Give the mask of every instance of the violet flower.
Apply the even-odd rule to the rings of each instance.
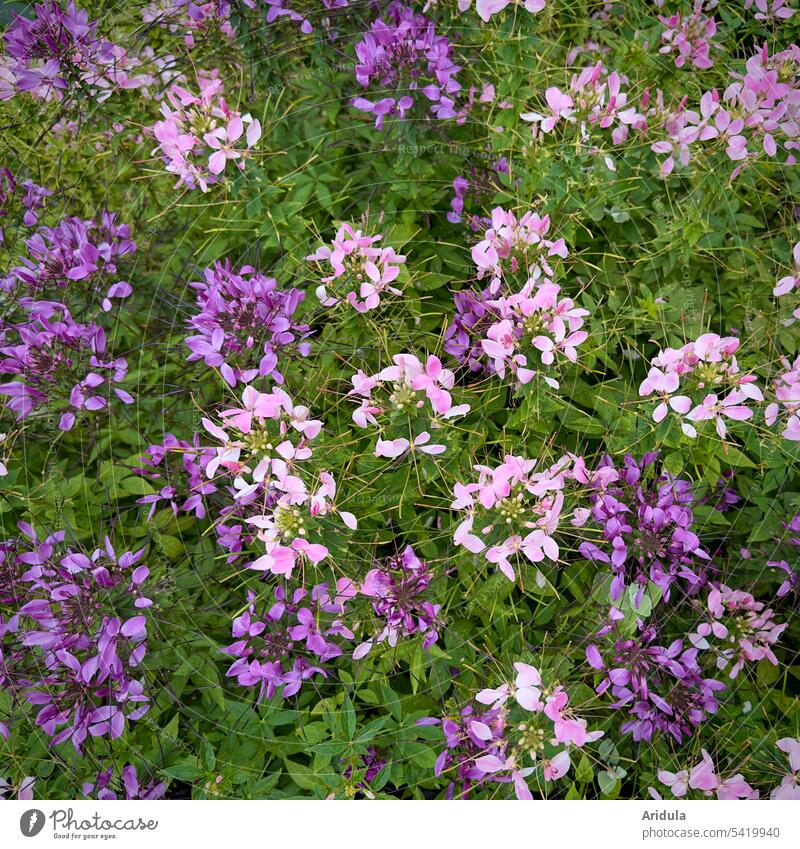
[[[278,358],[296,352],[307,357],[311,345],[303,340],[311,334],[308,325],[297,322],[293,317],[305,294],[296,288],[281,290],[274,278],[266,277],[248,265],[234,271],[226,260],[204,270],[204,281],[189,284],[197,291],[198,312],[187,321],[198,334],[187,337],[186,343],[190,350],[188,362],[203,360],[207,366],[219,369],[227,384],[234,388],[239,382],[249,383],[259,376],[270,376],[278,383],[284,383]]]
[[[455,118],[457,114],[455,95],[462,87],[455,77],[461,68],[451,60],[452,46],[445,36],[437,35],[433,21],[399,2],[393,2],[386,11],[385,16],[373,22],[370,29],[356,46],[356,79],[365,91],[375,90],[377,95],[384,95],[387,90],[393,94],[376,99],[360,96],[353,99],[352,104],[356,109],[375,115],[375,127],[381,130],[387,117],[408,118],[422,95],[430,106],[428,111],[437,119]]]

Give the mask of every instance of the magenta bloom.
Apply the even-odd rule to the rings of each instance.
[[[114,740],[123,734],[127,723],[145,715],[150,703],[142,681],[133,676],[147,651],[147,610],[152,602],[144,593],[150,569],[141,563],[145,550],[117,554],[107,538],[104,546],[88,555],[70,548],[57,555],[63,536],[49,538],[41,544],[31,526],[19,524],[28,542],[22,541],[15,555],[21,583],[28,585],[17,602],[13,633],[19,647],[27,652],[27,659],[18,657],[17,685],[27,703],[37,707],[36,725],[52,738],[53,745],[70,739],[79,753],[87,737],[107,735]]]
[[[603,528],[603,543],[584,541],[580,546],[580,554],[588,560],[607,565],[612,574],[611,599],[617,603],[628,587],[636,587],[636,606],[640,603],[650,581],[662,590],[664,600],[669,600],[672,584],[679,580],[685,583],[689,591],[696,592],[705,582],[710,557],[693,529],[694,515],[691,507],[697,501],[689,482],[664,472],[656,473],[657,452],[646,453],[640,462],[626,454],[622,469],[617,469],[608,457],[602,463],[603,475],[593,482],[595,492],[591,499],[591,519]]]
[[[393,2],[386,11],[386,18],[374,21],[369,30],[356,46],[356,79],[367,94],[373,88],[379,96],[388,91],[393,93],[376,100],[361,96],[353,99],[352,103],[355,108],[374,115],[376,129],[382,129],[386,117],[408,118],[422,95],[429,104],[431,114],[438,119],[454,118],[458,113],[454,95],[462,88],[456,77],[460,67],[451,60],[452,48],[447,38],[436,34],[434,22],[399,2]]]
[[[133,292],[128,281],[117,279],[118,261],[136,252],[136,243],[131,239],[128,225],[117,223],[117,214],[105,211],[99,223],[92,219],[84,220],[73,217],[64,218],[54,228],[42,227],[26,240],[28,256],[19,257],[21,264],[13,268],[7,276],[0,279],[0,289],[20,294],[28,292],[35,296],[48,295],[56,296],[59,289],[79,287],[101,297],[102,310],[108,312],[112,307],[112,299],[124,299]]]
[[[663,45],[659,52],[663,54],[677,53],[675,60],[676,67],[680,68],[690,63],[696,68],[703,70],[711,67],[713,63],[710,54],[711,47],[719,47],[711,41],[718,30],[714,18],[704,14],[706,4],[704,0],[695,0],[693,13],[689,16],[683,16],[679,11],[670,16],[659,16],[659,20],[665,28],[661,35]],[[709,4],[710,8],[716,4]]]
[[[629,639],[619,639],[611,646],[588,646],[587,661],[590,666],[601,671],[604,677],[596,689],[599,694],[609,691],[614,698],[613,708],[628,710],[628,719],[621,724],[622,733],[630,732],[634,741],[650,741],[656,734],[669,733],[679,744],[692,734],[695,728],[718,710],[717,693],[726,687],[716,679],[704,678],[697,661],[698,648],[685,648],[680,639],[674,641],[666,648],[655,643],[658,635],[655,627],[640,625],[639,634]]]
[[[189,363],[202,359],[206,365],[219,369],[226,382],[233,388],[240,382],[249,383],[259,376],[271,376],[277,383],[284,383],[279,366],[279,357],[288,357],[295,353],[306,357],[311,345],[303,340],[310,335],[309,326],[295,321],[294,314],[305,295],[296,288],[281,290],[274,278],[267,277],[248,265],[234,271],[227,261],[205,269],[203,281],[190,284],[197,292],[198,313],[189,319],[189,324],[198,333],[187,338],[186,343],[190,350]]]
[[[291,591],[283,586],[277,587],[274,594],[275,602],[268,608],[256,604],[257,596],[248,591],[248,609],[233,621],[232,632],[235,642],[221,650],[235,659],[225,674],[236,679],[240,686],[259,687],[257,701],[287,698],[297,693],[304,682],[315,676],[328,677],[333,672],[330,662],[343,654],[343,645],[355,638],[344,621],[348,602],[356,592],[351,579],[341,578],[332,592],[327,584],[315,585],[310,592],[301,588]]]
[[[354,660],[364,657],[374,645],[384,642],[393,647],[401,640],[420,633],[423,648],[427,649],[439,639],[437,631],[440,605],[431,603],[425,597],[432,579],[431,568],[418,558],[411,547],[407,546],[399,558],[388,558],[369,571],[359,587],[360,594],[373,599],[372,605],[375,615],[382,627],[376,635],[358,646],[353,653]]]
[[[153,800],[163,798],[166,791],[164,783],[151,779],[145,786],[141,785],[134,765],[128,764],[122,770],[121,783],[112,766],[98,772],[94,782],[84,782],[82,786],[82,795],[100,800],[116,800],[120,798],[118,794],[121,790],[123,794],[122,798],[129,800]]]

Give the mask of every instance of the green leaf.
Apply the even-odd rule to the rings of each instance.
[[[344,722],[344,726],[348,736],[348,739],[352,740],[355,734],[356,726],[356,716],[354,707],[352,702],[348,696],[345,696],[342,708],[342,714]]]
[[[216,763],[216,756],[214,750],[211,745],[207,740],[204,740],[201,746],[201,761],[203,766],[206,771],[211,772],[215,769]]]
[[[597,774],[598,783],[602,794],[606,796],[610,796],[617,789],[619,782],[615,774],[606,771],[602,771]]]
[[[594,777],[594,772],[590,762],[584,753],[582,754],[576,770],[576,780],[582,783],[588,783],[592,781]]]
[[[166,767],[160,771],[167,777],[187,782],[191,782],[197,779],[203,775],[203,770],[199,768],[195,763],[185,762]]]

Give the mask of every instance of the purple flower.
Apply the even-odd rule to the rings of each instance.
[[[40,211],[44,208],[46,198],[52,195],[51,191],[35,183],[29,179],[19,184],[10,170],[4,166],[0,171],[0,219],[9,218],[18,226],[32,227],[37,224]],[[0,225],[0,243],[5,241],[4,229]]]
[[[206,518],[205,498],[217,491],[217,487],[205,477],[204,470],[214,453],[211,449],[200,449],[199,444],[199,434],[194,434],[194,444],[176,438],[173,434],[167,433],[162,443],[149,446],[148,451],[141,459],[143,465],[133,471],[149,480],[159,490],[155,493],[146,495],[138,499],[137,504],[150,504],[148,519],[152,518],[162,501],[177,516],[178,512],[192,513],[199,519]]]
[[[399,640],[418,634],[423,638],[423,648],[427,649],[438,640],[437,628],[440,605],[431,603],[422,595],[428,590],[432,577],[430,567],[418,558],[411,547],[407,546],[399,558],[389,558],[381,562],[367,574],[360,586],[360,593],[373,599],[372,609],[382,626],[377,634],[358,646],[352,655],[356,659],[364,657],[376,643],[386,642],[391,646],[395,646]]]
[[[41,543],[30,525],[19,525],[28,542],[18,541],[14,551],[15,568],[26,591],[15,591],[15,615],[2,629],[5,637],[12,635],[15,665],[10,692],[20,694],[29,705],[37,706],[36,725],[51,737],[53,746],[70,739],[79,753],[88,737],[108,735],[113,739],[121,737],[128,721],[134,721],[146,713],[150,705],[142,681],[133,677],[146,652],[147,610],[152,603],[142,590],[149,577],[149,568],[141,563],[145,551],[117,553],[109,541],[89,555],[71,548],[58,554],[63,535],[53,535]]]
[[[99,411],[107,406],[112,392],[123,404],[132,404],[133,400],[129,393],[115,385],[127,378],[127,361],[123,358],[104,360],[106,342],[104,330],[96,324],[78,324],[63,305],[55,302],[20,299],[20,305],[29,315],[28,319],[14,324],[0,323],[0,374],[15,377],[9,382],[0,384],[0,395],[8,396],[7,407],[20,421],[42,408],[59,419],[58,428],[63,431],[71,430],[80,415]]]
[[[98,772],[94,782],[83,782],[82,787],[82,795],[100,800],[119,800],[118,793],[120,789],[124,794],[123,798],[127,800],[153,800],[163,798],[166,790],[165,785],[152,779],[144,786],[140,784],[135,765],[128,764],[123,768],[121,784],[118,776],[115,776],[113,765]]]
[[[356,46],[357,63],[355,72],[357,81],[365,90],[374,89],[378,96],[392,91],[391,96],[382,96],[377,101],[357,96],[351,103],[357,110],[374,114],[376,129],[382,129],[386,116],[407,119],[421,93],[430,105],[430,112],[437,119],[455,118],[458,114],[454,96],[462,87],[455,77],[460,69],[451,59],[452,47],[447,38],[436,34],[434,22],[399,2],[393,2],[387,10],[386,17],[373,22],[370,29]]]
[[[309,326],[293,320],[294,314],[305,294],[296,288],[280,290],[275,279],[263,275],[250,266],[245,266],[235,272],[227,261],[205,269],[204,281],[190,284],[198,291],[197,303],[200,311],[189,319],[189,323],[198,334],[187,338],[186,343],[191,352],[187,360],[191,362],[201,359],[210,367],[219,368],[226,382],[233,388],[240,382],[248,383],[258,376],[270,376],[279,383],[283,383],[283,377],[278,367],[279,356],[289,356],[293,351],[305,356],[310,352],[310,343],[302,341],[310,335]]]
[[[8,275],[0,279],[0,288],[8,292],[33,295],[54,294],[60,289],[78,285],[94,294],[102,294],[102,310],[108,312],[112,307],[111,298],[123,299],[131,295],[132,289],[127,281],[116,279],[118,260],[136,251],[136,243],[130,239],[129,226],[117,223],[117,214],[104,211],[100,223],[73,217],[64,218],[53,228],[43,227],[26,240],[28,255],[19,258],[21,264],[13,268]]]
[[[590,666],[603,672],[604,677],[596,689],[599,695],[609,691],[615,699],[612,708],[627,710],[629,718],[621,725],[622,733],[630,732],[635,741],[650,741],[656,733],[668,733],[679,743],[692,734],[693,729],[719,709],[715,694],[726,686],[715,679],[704,678],[698,665],[696,648],[684,649],[682,640],[675,640],[666,648],[656,644],[657,634],[655,627],[641,625],[639,634],[629,639],[618,640],[611,646],[590,645],[587,649],[587,661]]]
[[[340,643],[352,641],[354,636],[343,620],[348,600],[355,595],[355,587],[350,579],[343,578],[338,581],[333,596],[327,584],[315,585],[310,592],[300,587],[292,591],[285,586],[278,586],[274,593],[275,603],[266,609],[258,604],[255,592],[248,591],[248,609],[233,621],[232,632],[235,642],[221,650],[235,659],[225,675],[236,679],[241,686],[259,688],[257,703],[265,698],[288,698],[299,691],[304,681],[315,676],[329,677],[331,670],[327,663],[344,653]]]
[[[90,21],[87,12],[77,8],[72,0],[66,3],[47,0],[34,6],[35,17],[31,19],[16,14],[3,37],[8,56],[0,56],[0,79],[6,78],[0,93],[0,100],[9,99],[24,91],[38,98],[63,100],[66,96],[88,90],[98,101],[106,99],[114,88],[130,89],[145,85],[150,78],[143,76],[129,76],[127,71],[140,63],[128,55],[124,49],[97,35],[97,22]]]
[[[603,527],[603,546],[587,541],[580,544],[580,552],[586,559],[607,564],[612,572],[611,599],[618,602],[629,585],[637,587],[636,605],[640,604],[649,580],[661,588],[665,600],[669,599],[671,585],[678,579],[685,581],[690,591],[696,591],[705,584],[709,555],[692,529],[694,515],[691,506],[696,499],[689,482],[654,470],[658,452],[650,452],[638,461],[629,455],[625,455],[623,469],[617,470],[609,457],[601,465],[608,472],[595,483],[596,491],[592,497],[591,518]]]

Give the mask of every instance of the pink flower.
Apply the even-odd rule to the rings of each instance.
[[[719,785],[720,781],[716,774],[713,762],[710,756],[706,750],[702,749],[702,761],[690,770],[688,784],[693,789],[704,791],[715,791]]]
[[[723,421],[722,416],[735,420],[746,420],[752,417],[753,411],[740,403],[747,398],[743,393],[735,390],[720,401],[714,393],[705,396],[702,404],[697,406],[688,413],[687,419],[693,422],[708,420],[714,420],[719,435],[723,440],[727,433],[727,429]],[[696,432],[686,434],[692,436],[696,435]]]
[[[793,256],[795,263],[795,274],[786,276],[780,279],[773,290],[774,297],[780,297],[790,292],[796,288],[800,288],[800,241],[794,245],[793,252]]]
[[[669,787],[674,797],[679,798],[686,795],[688,787],[689,775],[688,771],[684,770],[677,773],[673,773],[668,771],[659,770],[657,776],[659,781]]]
[[[550,133],[561,119],[571,122],[575,122],[575,111],[573,98],[556,87],[552,86],[545,90],[545,99],[550,110],[550,115],[545,115],[535,112],[521,113],[520,118],[525,121],[533,123],[539,122],[542,133]]]
[[[570,768],[571,764],[568,750],[564,749],[552,758],[544,760],[544,777],[546,781],[554,781],[559,779],[566,775]]]
[[[538,711],[542,708],[540,687],[542,682],[539,671],[534,667],[521,662],[515,662],[514,666],[517,672],[514,685],[514,697],[519,705],[528,711]]]
[[[776,744],[777,748],[788,755],[789,761],[789,772],[783,778],[780,785],[771,791],[770,798],[780,800],[800,800],[800,777],[798,773],[800,769],[800,740],[789,738],[780,738]]]
[[[306,256],[306,260],[330,264],[332,273],[322,278],[322,285],[317,288],[316,293],[323,306],[334,306],[344,300],[360,313],[375,309],[380,303],[380,297],[385,291],[401,297],[402,291],[390,285],[400,274],[400,266],[405,263],[405,256],[397,255],[392,247],[379,248],[375,244],[382,239],[381,235],[368,236],[348,224],[342,224],[331,244],[320,246],[315,253]],[[334,294],[329,294],[327,284],[337,283]]]
[[[512,2],[520,2],[527,11],[532,13],[536,13],[544,9],[546,4],[545,0],[509,0],[476,0],[476,10],[479,16],[484,22],[488,22],[493,15],[503,10]],[[469,0],[459,0],[459,6],[463,12],[469,6]]]

